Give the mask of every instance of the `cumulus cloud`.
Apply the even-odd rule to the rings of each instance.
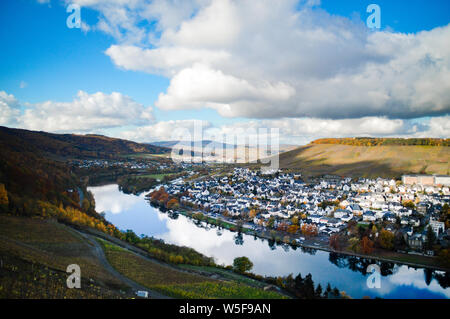
[[[166,94],[160,94],[155,106],[166,110],[177,109],[182,105],[192,108],[200,108],[204,106],[208,106],[216,109],[223,116],[228,116],[231,109],[233,108],[232,103],[236,103],[247,104],[247,108],[251,108],[255,106],[269,102],[275,102],[287,100],[294,95],[295,90],[290,86],[282,82],[276,83],[271,83],[264,81],[260,81],[251,83],[244,79],[225,74],[219,70],[213,70],[203,65],[196,64],[191,68],[184,69],[173,77],[170,85]]]
[[[70,102],[63,102],[47,101],[42,103],[32,104],[27,103],[23,113],[18,109],[19,103],[13,95],[9,95],[5,92],[0,92],[0,120],[2,124],[11,125],[33,130],[40,130],[54,132],[89,132],[128,125],[143,125],[151,123],[154,121],[152,110],[150,107],[146,107],[127,96],[117,92],[107,94],[100,92],[89,94],[83,91],[79,91],[76,98]]]
[[[120,133],[119,136],[122,138],[128,139],[140,142],[162,141],[193,140],[195,129],[195,125],[200,122],[203,129],[208,129],[212,124],[206,121],[188,120],[172,120],[170,121],[161,121],[151,125],[138,127],[132,130],[128,130]],[[195,140],[202,140],[201,136]]]
[[[17,122],[17,117],[20,113],[18,100],[11,94],[8,94],[4,91],[0,91],[0,125],[13,125]]]
[[[233,117],[266,118],[305,117],[341,119],[367,117],[409,118],[447,115],[450,110],[450,25],[414,34],[404,34],[387,31],[371,33],[363,23],[332,15],[318,8],[320,1],[242,1],[222,0],[188,1],[178,9],[175,1],[137,1],[125,2],[117,0],[106,6],[104,1],[80,0],[79,2],[98,9],[111,33],[116,35],[119,43],[110,47],[106,53],[116,65],[124,69],[162,74],[171,79],[168,91],[160,95],[156,105],[163,110],[188,109],[204,107],[216,109],[222,116]],[[153,30],[137,26],[143,21],[153,21],[156,26]],[[118,12],[112,14],[112,8]]]
[[[236,141],[228,138],[238,135],[245,138],[244,143],[259,143],[254,140],[261,138],[269,138],[271,129],[279,129],[281,143],[306,144],[315,139],[330,137],[362,137],[366,136],[375,137],[414,137],[447,138],[450,134],[450,116],[444,116],[424,119],[419,122],[415,120],[391,119],[384,117],[367,117],[359,119],[331,119],[309,118],[288,118],[268,120],[255,120],[238,122],[231,124],[215,126],[209,122],[192,120],[162,121],[151,125],[140,127],[120,133],[119,137],[142,142],[150,142],[166,140],[213,140],[221,142],[233,143]],[[201,131],[196,133],[195,128]]]

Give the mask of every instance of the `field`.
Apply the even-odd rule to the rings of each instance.
[[[105,298],[125,297],[119,292],[129,290],[126,285],[106,271],[89,243],[79,235],[68,227],[52,221],[19,217],[0,215],[0,274],[0,296],[14,298]],[[78,264],[82,271],[82,290],[66,289],[66,283],[67,275],[66,270],[69,264]]]
[[[112,266],[122,274],[140,284],[150,288],[155,285],[166,284],[180,284],[200,282],[208,280],[208,278],[179,271],[171,267],[159,263],[155,261],[151,261],[112,244],[101,241],[108,260]]]
[[[81,289],[67,289],[66,282],[68,274],[65,272],[56,270],[45,266],[41,264],[29,262],[20,258],[2,252],[0,259],[0,299],[8,298],[9,299],[36,299],[40,298],[53,299],[62,299],[73,298],[78,299],[95,298],[106,299],[117,298],[132,297],[132,295],[124,292],[120,293],[116,290],[106,288],[82,278],[81,283]]]
[[[176,298],[195,299],[213,298],[226,299],[284,299],[285,297],[275,292],[267,291],[253,287],[233,282],[221,282],[217,283],[209,282],[205,282],[201,283],[176,285],[164,285],[154,286],[153,289],[172,297]]]
[[[450,156],[450,147],[442,146],[420,146],[416,145],[412,146],[391,145],[373,146],[357,146],[337,144],[310,144],[291,151],[280,154],[280,168],[287,169],[293,171],[301,171],[304,175],[315,176],[329,174],[354,177],[374,177],[397,178],[404,174],[412,173],[435,174],[442,174],[446,175],[450,174],[449,160]]]
[[[255,280],[246,276],[236,273],[230,270],[219,268],[202,266],[184,265],[179,266],[185,269],[191,270],[216,274],[228,280],[231,280],[237,283],[240,283],[260,288],[264,288],[267,284],[263,282]]]
[[[151,174],[139,175],[136,177],[145,178],[152,178],[157,180],[162,181],[164,177],[174,175],[177,173],[162,173],[160,174]]]
[[[271,291],[265,291],[260,288],[264,285],[259,282],[257,287],[252,279],[245,280],[243,276],[231,274],[223,270],[207,267],[181,266],[186,271],[176,269],[170,266],[161,264],[144,258],[112,244],[101,241],[110,264],[121,273],[136,282],[153,290],[174,298],[272,298],[282,298],[282,295]],[[205,276],[188,272],[188,270],[207,272]],[[212,277],[214,274],[228,280],[220,280]]]

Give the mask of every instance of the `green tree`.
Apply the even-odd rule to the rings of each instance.
[[[425,244],[425,248],[428,250],[432,250],[434,245],[436,241],[436,235],[433,230],[430,224],[427,228],[427,239]]]
[[[242,257],[238,257],[234,259],[233,264],[234,269],[239,272],[243,273],[249,271],[253,268],[253,264],[250,260],[250,259],[244,256]]]
[[[317,298],[321,298],[322,296],[322,288],[320,284],[319,284],[316,289],[315,294]]]
[[[331,294],[332,290],[330,283],[328,283],[327,286],[326,290],[324,294],[325,298],[329,298]]]

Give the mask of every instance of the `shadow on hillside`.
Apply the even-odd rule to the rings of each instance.
[[[360,161],[352,163],[338,164],[324,164],[325,159],[315,160],[309,160],[297,157],[302,157],[303,153],[307,152],[312,146],[308,145],[294,151],[283,154],[280,157],[280,168],[292,171],[300,171],[303,175],[308,176],[335,175],[353,177],[372,177],[399,178],[402,174],[409,173],[414,173],[416,172],[402,171],[393,167],[388,163],[379,161]],[[321,155],[318,153],[314,155]]]

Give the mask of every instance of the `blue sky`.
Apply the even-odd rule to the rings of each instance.
[[[192,101],[180,101],[178,97],[170,97],[181,104],[186,103],[187,107],[155,106],[159,95],[166,92],[179,69],[163,68],[155,72],[150,72],[144,67],[129,66],[130,61],[123,63],[116,62],[113,55],[104,53],[113,45],[121,46],[130,45],[143,49],[156,48],[147,41],[124,41],[116,36],[94,28],[101,19],[112,25],[116,22],[101,4],[81,8],[81,20],[90,26],[91,30],[87,32],[80,29],[69,29],[66,25],[66,3],[54,0],[44,4],[29,0],[1,1],[0,38],[2,45],[0,52],[0,91],[13,96],[20,103],[22,111],[44,101],[61,102],[72,102],[80,90],[90,94],[119,92],[145,107],[152,107],[154,122],[197,119],[210,121],[213,126],[242,124],[269,119],[295,119],[308,118],[332,120],[346,120],[333,114],[327,117],[326,106],[318,113],[302,110],[290,111],[298,102],[286,106],[286,110],[279,113],[244,111],[244,104],[230,107],[238,111],[225,114],[222,108],[192,106]],[[350,24],[359,25],[367,18],[366,8],[369,3],[377,3],[381,8],[382,30],[392,34],[413,33],[445,26],[449,24],[450,2],[434,0],[426,1],[394,1],[322,0],[320,4],[311,8],[314,12],[324,11],[330,14],[330,26],[335,18],[345,18]],[[420,112],[415,109],[411,114],[374,112],[356,114],[351,109],[343,111],[350,120],[369,116],[387,117],[392,120],[399,119],[406,121],[404,126],[410,126],[411,118],[421,123],[423,117],[448,116],[448,104],[441,107],[439,112],[426,111]],[[255,66],[250,77],[234,72],[234,68],[227,69],[217,66],[214,70],[252,84],[260,70]],[[154,31],[160,21],[156,18],[150,21],[143,19],[136,21],[136,28],[146,28],[146,33],[158,36],[166,30]],[[300,89],[291,84],[287,77],[276,78],[271,71],[263,70],[268,82],[276,88],[278,82],[291,86],[296,93]],[[124,130],[137,127],[134,123],[126,124],[99,129],[103,132],[117,134]],[[214,96],[204,103],[216,105],[220,99]],[[328,20],[317,16],[319,26],[328,24]],[[193,18],[205,8],[194,8],[191,14]],[[310,71],[308,67],[301,66],[301,76]],[[241,52],[231,52],[232,57],[238,59]],[[343,56],[337,63],[348,65]],[[299,6],[299,11],[304,9],[303,1]],[[129,34],[126,29],[123,33],[125,39]],[[169,48],[180,44],[170,43]],[[447,54],[439,51],[436,55]],[[194,63],[184,68],[194,67]],[[322,70],[312,70],[318,74]],[[316,28],[317,24],[307,27]],[[254,87],[262,84],[255,82]]]

